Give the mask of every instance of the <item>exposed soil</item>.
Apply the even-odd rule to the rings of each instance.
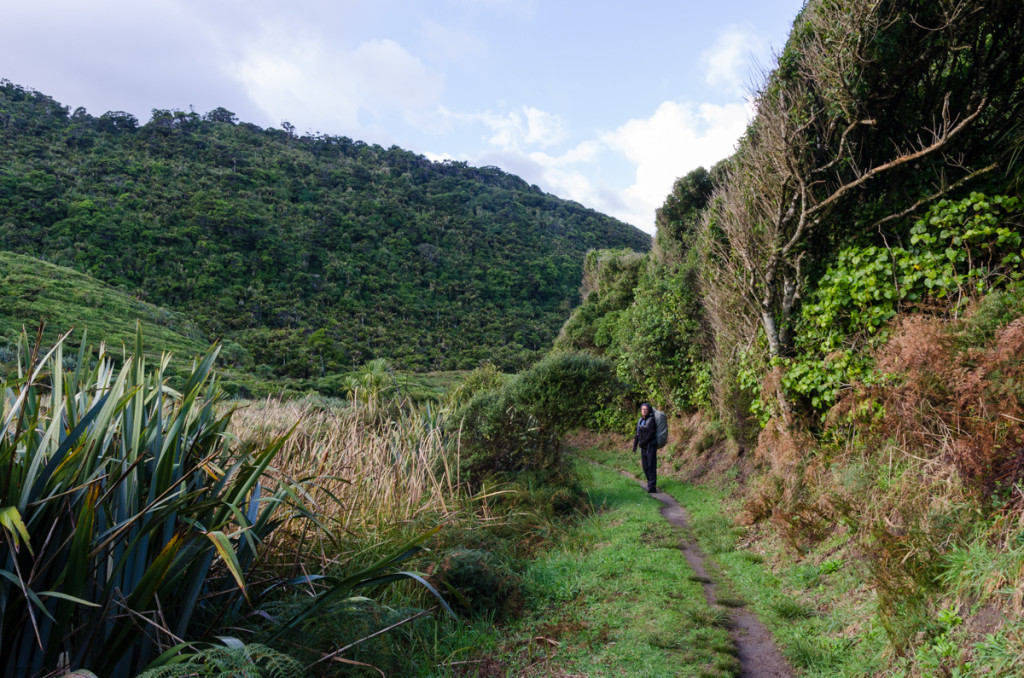
[[[741,675],[745,678],[792,678],[796,673],[783,657],[774,643],[772,635],[754,614],[740,607],[729,610],[733,622],[732,635],[738,651],[737,656],[743,666]],[[688,563],[703,587],[705,597],[709,605],[717,605],[716,587],[705,566],[706,557],[696,543],[687,538],[681,542],[680,547]],[[663,504],[660,513],[670,524],[686,529],[689,523],[687,511],[672,497],[663,491],[650,495]],[[620,470],[622,475],[638,481],[635,475]]]

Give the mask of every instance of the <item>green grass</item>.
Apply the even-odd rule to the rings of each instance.
[[[791,557],[778,561],[773,572],[762,555],[735,547],[743,530],[732,525],[733,506],[725,492],[680,483],[670,491],[690,513],[693,531],[699,543],[719,567],[724,579],[719,585],[739,595],[774,635],[783,653],[804,676],[856,676],[871,675],[885,667],[885,633],[872,621],[876,615],[866,613],[872,603],[861,587],[861,581],[852,570],[827,559],[817,566]]]
[[[972,648],[972,658],[962,674],[966,677],[975,678],[989,677],[1008,678],[1024,674],[1024,621],[1019,619],[1007,624],[996,633],[988,634]]]
[[[89,343],[106,342],[111,354],[119,355],[122,345],[131,348],[134,344],[137,319],[141,324],[147,345],[172,353],[179,359],[205,354],[209,348],[209,342],[189,320],[182,315],[137,299],[127,293],[71,269],[52,264],[27,256],[0,250],[0,351],[13,349],[24,326],[32,338],[41,320],[47,323],[43,341],[50,347],[62,332],[75,328],[66,345],[70,347],[78,346],[83,331],[87,331]],[[15,358],[8,360],[5,352],[0,358],[0,369],[11,366]]]
[[[453,651],[451,661],[495,662],[510,676],[544,669],[539,675],[634,676],[728,676],[737,674],[739,666],[728,630],[728,613],[706,605],[700,583],[691,580],[693,573],[676,545],[681,537],[659,514],[660,503],[644,493],[636,483],[606,469],[587,470],[590,500],[599,511],[565,533],[548,552],[527,567],[522,576],[529,603],[527,616],[512,624],[505,636],[493,638],[495,644],[462,654]]]
[[[781,651],[804,676],[856,677],[875,674],[887,665],[885,631],[874,621],[873,599],[863,588],[863,580],[855,568],[833,558],[817,558],[817,551],[832,552],[842,545],[835,539],[826,541],[800,561],[784,550],[766,555],[737,547],[745,530],[735,525],[733,517],[739,510],[736,500],[726,491],[681,482],[661,475],[658,486],[678,500],[690,514],[692,534],[708,557],[707,567],[714,573],[719,599],[725,601],[742,600],[773,633]],[[600,463],[639,474],[639,462],[628,451],[586,450],[583,455]]]

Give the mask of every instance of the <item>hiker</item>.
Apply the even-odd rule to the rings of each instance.
[[[654,408],[647,403],[643,403],[640,409],[642,415],[637,424],[633,444],[633,453],[640,449],[642,468],[647,481],[647,492],[652,493],[657,492],[657,462],[656,458],[657,448],[657,427],[654,414]]]

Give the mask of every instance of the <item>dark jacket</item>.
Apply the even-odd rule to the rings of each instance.
[[[633,443],[633,451],[635,452],[638,447],[642,450],[657,443],[657,427],[653,411],[647,417],[643,417],[638,421],[636,433]]]

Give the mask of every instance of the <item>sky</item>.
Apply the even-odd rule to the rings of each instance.
[[[729,156],[752,114],[751,95],[783,45],[804,0],[589,0],[275,0],[90,0],[0,0],[5,29],[0,46],[0,78],[37,90],[74,109],[81,106],[97,117],[107,111],[128,111],[145,124],[154,108],[205,112],[224,106],[241,120],[270,128],[289,122],[297,132],[343,136],[388,147],[395,145],[435,160],[454,159],[478,166],[495,165],[559,197],[570,199],[653,233],[655,214],[679,176]]]

